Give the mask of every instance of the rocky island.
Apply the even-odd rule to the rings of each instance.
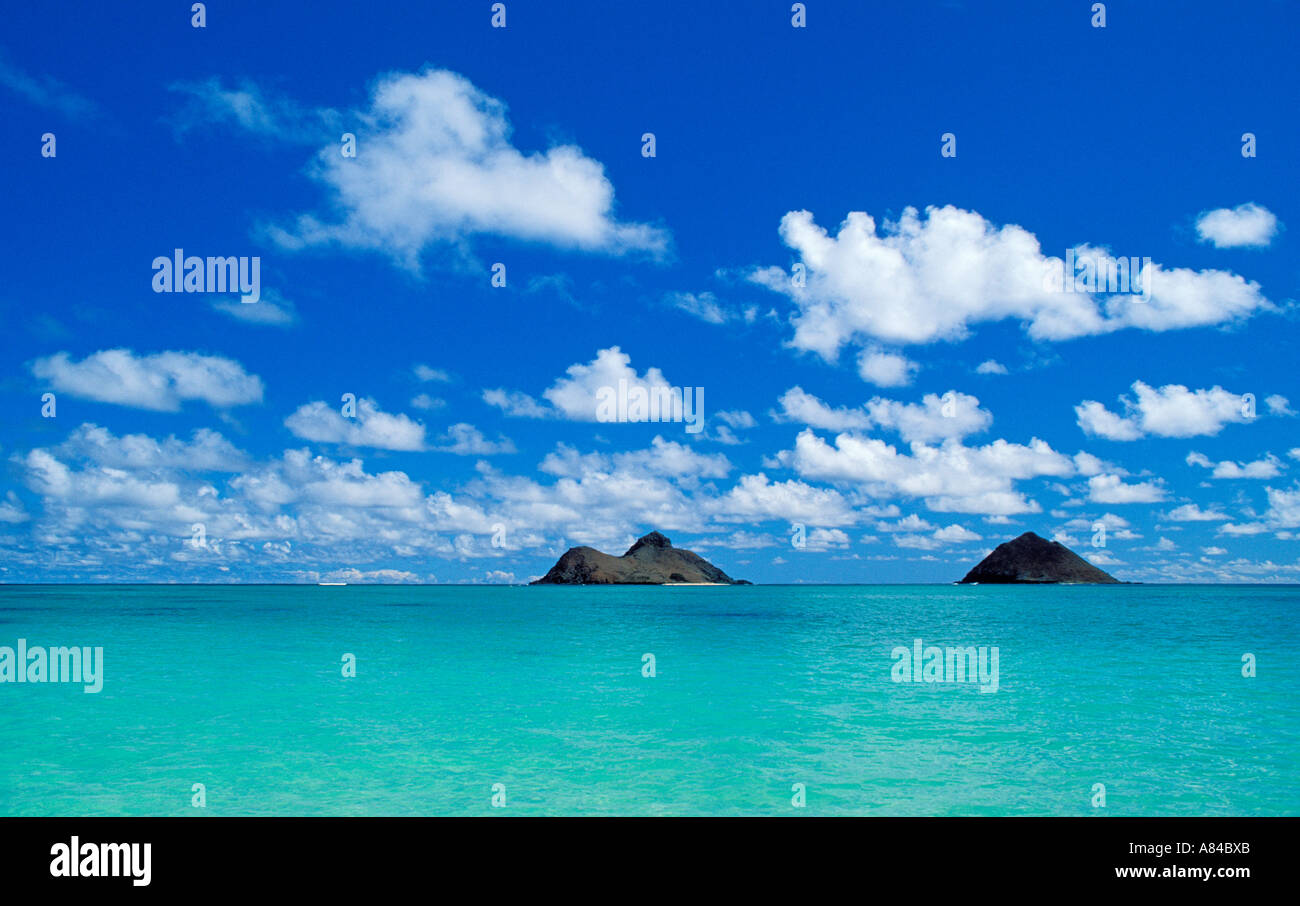
[[[562,584],[574,585],[615,584],[661,585],[666,584],[707,584],[728,585],[751,584],[742,580],[733,580],[721,570],[691,551],[674,548],[668,538],[655,530],[637,540],[622,556],[613,556],[585,546],[570,548],[542,578],[532,581],[531,585]]]
[[[1118,584],[1118,580],[1088,562],[1058,542],[1047,540],[1032,532],[1027,532],[1016,538],[1001,544],[969,572],[959,584],[1044,584],[1061,583]]]

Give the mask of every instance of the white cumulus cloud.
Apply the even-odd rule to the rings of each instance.
[[[469,423],[458,423],[449,427],[447,431],[440,439],[440,444],[433,448],[439,451],[460,455],[488,456],[500,454],[508,454],[516,452],[515,446],[508,438],[500,437],[495,441],[490,440],[478,429]]]
[[[1113,412],[1097,401],[1082,401],[1075,409],[1079,426],[1088,434],[1118,441],[1132,441],[1147,435],[1166,437],[1183,437],[1215,435],[1227,424],[1249,422],[1256,418],[1252,400],[1248,394],[1236,394],[1220,387],[1192,390],[1183,385],[1171,384],[1154,388],[1138,380],[1131,386],[1136,398],[1120,397],[1123,413]]]
[[[881,387],[897,387],[911,384],[919,365],[898,353],[887,352],[873,347],[863,351],[858,360],[859,374],[863,380]]]
[[[905,403],[876,396],[858,408],[833,407],[796,385],[779,398],[780,409],[772,411],[776,421],[796,423],[831,431],[869,430],[875,428],[897,432],[905,441],[924,443],[951,438],[958,438],[985,430],[992,424],[992,414],[979,406],[979,398],[953,391],[942,394],[926,394],[920,403]]]
[[[769,267],[752,273],[751,280],[790,297],[798,307],[792,345],[833,360],[845,344],[869,345],[871,340],[900,345],[962,339],[974,324],[1011,319],[1022,321],[1033,339],[1062,340],[1132,328],[1158,331],[1231,322],[1272,307],[1257,284],[1225,271],[1163,268],[1152,262],[1146,275],[1152,295],[1139,305],[1129,296],[1059,291],[1064,259],[1043,254],[1036,236],[1017,225],[996,226],[975,212],[948,206],[927,208],[924,216],[911,206],[878,234],[876,221],[865,212],[850,212],[834,237],[816,223],[809,211],[791,211],[782,218],[779,234],[805,267],[804,279],[796,282],[784,269]],[[1077,245],[1080,254],[1099,255],[1100,250]]]
[[[1196,227],[1200,239],[1219,248],[1244,247],[1263,247],[1269,244],[1278,231],[1279,225],[1277,217],[1265,207],[1255,203],[1245,203],[1231,209],[1217,209],[1204,212],[1197,218]]]
[[[343,157],[335,135],[317,155],[308,172],[329,194],[333,215],[302,214],[289,227],[271,227],[269,235],[287,249],[329,243],[388,252],[414,270],[424,248],[439,243],[457,244],[482,233],[588,251],[618,254],[638,250],[658,256],[668,249],[668,233],[654,226],[621,221],[615,214],[614,191],[602,165],[573,144],[555,145],[544,151],[524,151],[513,145],[506,105],[458,74],[430,68],[418,73],[395,73],[380,78],[373,88],[369,108],[345,117],[359,139],[356,157]],[[248,93],[233,96],[209,85],[190,90],[216,110],[248,99]],[[273,134],[276,128],[255,117],[248,125]]]
[[[853,483],[872,496],[882,498],[898,497],[921,498],[932,511],[995,515],[1012,515],[1041,511],[1041,507],[1014,487],[1015,481],[1047,476],[1069,477],[1077,473],[1073,458],[1057,452],[1041,440],[1033,439],[1026,445],[1011,443],[1001,439],[980,447],[967,447],[952,439],[937,447],[914,443],[908,454],[879,439],[843,434],[836,436],[832,445],[808,428],[798,435],[794,449],[782,452],[777,459],[806,479]]]
[[[222,409],[262,401],[263,385],[259,376],[247,374],[238,362],[224,357],[174,351],[138,356],[130,350],[120,348],[98,351],[77,362],[64,352],[38,359],[31,365],[34,376],[46,382],[55,391],[82,398],[149,410],[173,412],[179,410],[184,402],[197,400]]]
[[[1111,504],[1144,503],[1158,502],[1165,499],[1166,491],[1155,482],[1139,482],[1131,484],[1125,483],[1118,474],[1101,474],[1088,479],[1089,500],[1096,503]]]
[[[1196,522],[1225,521],[1230,518],[1225,514],[1213,509],[1203,510],[1196,504],[1190,503],[1175,508],[1163,517],[1173,522]]]
[[[404,451],[416,451],[425,449],[425,427],[404,415],[383,412],[372,399],[364,398],[356,402],[355,416],[344,416],[340,407],[332,406],[322,401],[313,401],[300,407],[285,420],[285,425],[296,436],[309,441]]]
[[[592,362],[569,365],[564,375],[542,393],[545,403],[525,393],[498,388],[483,391],[483,400],[511,416],[534,418],[559,417],[573,421],[596,422],[601,402],[600,391],[617,393],[623,380],[629,393],[638,388],[644,390],[648,398],[653,397],[656,390],[665,390],[673,387],[658,368],[650,367],[641,375],[631,364],[631,358],[618,346],[599,350]],[[694,387],[680,388],[686,394],[694,393]],[[662,419],[667,421],[672,413],[665,411]],[[693,412],[693,417],[699,418],[699,412]]]
[[[1187,464],[1210,469],[1212,479],[1265,479],[1277,477],[1284,467],[1278,458],[1270,454],[1259,460],[1243,463],[1227,460],[1216,463],[1200,453],[1193,451],[1186,456]]]

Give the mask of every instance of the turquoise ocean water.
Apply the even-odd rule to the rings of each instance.
[[[0,586],[0,646],[102,645],[106,679],[98,695],[74,685],[0,683],[0,815],[794,815],[1300,815],[1300,587],[1122,586],[1118,587],[786,586],[695,588]],[[895,683],[891,651],[918,638],[928,645],[998,646],[999,691],[984,695],[974,683]],[[195,782],[206,785],[206,809],[190,805]],[[342,657],[356,655],[357,677],[343,678]],[[1241,676],[1245,653],[1256,656],[1257,677]],[[491,807],[494,784],[504,784],[506,808]],[[1106,808],[1092,808],[1095,783],[1105,785]],[[794,784],[803,784],[806,808],[793,807]],[[654,654],[656,676],[642,676],[646,653]]]

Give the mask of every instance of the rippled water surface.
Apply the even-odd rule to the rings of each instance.
[[[106,678],[98,695],[65,684],[0,684],[0,814],[305,815],[489,814],[494,784],[504,784],[508,814],[1300,815],[1300,587],[1120,587],[785,586],[690,588],[0,586],[0,646],[103,646]],[[998,646],[998,690],[982,694],[975,683],[894,683],[892,651],[917,639],[938,646]],[[194,783],[206,785],[206,810],[191,807]],[[342,677],[341,658],[356,656],[357,677]],[[1255,656],[1258,676],[1242,677],[1242,656]],[[1106,809],[1091,807],[1095,784],[1105,785]],[[794,784],[804,784],[806,809],[793,809]],[[655,677],[643,677],[643,655],[654,654]]]

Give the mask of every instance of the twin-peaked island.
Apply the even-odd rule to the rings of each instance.
[[[674,548],[667,537],[654,530],[638,540],[621,556],[615,556],[584,546],[569,549],[545,575],[530,584],[583,585],[629,584],[642,585],[747,585],[746,580],[733,580],[723,571],[691,551]],[[1057,542],[1046,540],[1030,531],[1000,545],[966,575],[961,584],[1086,584],[1117,583],[1115,579]]]
[[[674,548],[667,537],[654,530],[638,540],[622,556],[616,557],[585,546],[572,548],[563,555],[546,575],[530,584],[586,584],[722,585],[751,584],[742,580],[733,580],[721,570],[691,551]]]

